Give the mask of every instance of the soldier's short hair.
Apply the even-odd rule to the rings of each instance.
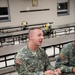
[[[36,29],[38,29],[43,30],[39,27],[32,27],[34,28],[30,28],[28,34],[28,38],[31,32],[32,31]]]

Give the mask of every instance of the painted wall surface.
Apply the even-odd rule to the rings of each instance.
[[[34,24],[48,22],[53,22],[52,26],[55,27],[53,26],[57,26],[70,23],[74,23],[75,21],[75,0],[70,0],[70,14],[65,16],[57,16],[57,0],[38,0],[38,6],[37,7],[33,7],[32,4],[32,0],[9,0],[9,4],[10,12],[11,21],[7,22],[0,22],[0,27],[5,26],[20,26],[22,21],[27,21],[29,25],[30,24]],[[27,12],[21,13],[19,12],[23,10],[27,10],[27,9],[33,10],[38,9],[50,9],[49,11],[45,11],[31,12]]]

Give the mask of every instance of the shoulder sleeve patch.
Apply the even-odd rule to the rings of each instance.
[[[63,61],[65,59],[64,56],[63,52],[61,55],[60,53],[60,57]]]

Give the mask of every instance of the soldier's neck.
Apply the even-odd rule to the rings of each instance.
[[[33,45],[35,44],[28,43],[28,48],[32,51],[37,51],[38,50],[38,46]]]

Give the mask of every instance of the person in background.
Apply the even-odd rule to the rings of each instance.
[[[27,28],[28,22],[24,21],[23,20],[21,24],[22,26],[22,30],[25,30],[29,28]]]
[[[19,75],[57,75],[61,74],[61,72],[59,68],[57,69],[53,69],[55,68],[51,65],[47,55],[44,50],[40,47],[42,43],[44,38],[43,33],[43,31],[39,28],[31,28],[29,31],[29,36],[28,34],[29,38],[29,42],[26,44],[28,45],[26,45],[20,50],[19,50],[15,56],[15,66],[17,71]]]
[[[60,68],[62,72],[62,75],[75,75],[75,41],[74,41],[70,43],[69,43],[66,45],[64,45],[60,52],[60,53],[57,59],[56,64],[56,66],[55,64],[56,68]]]
[[[45,26],[46,32],[45,30],[45,35],[47,35],[49,39],[51,36],[51,34],[53,38],[53,31],[50,24],[48,22]]]

